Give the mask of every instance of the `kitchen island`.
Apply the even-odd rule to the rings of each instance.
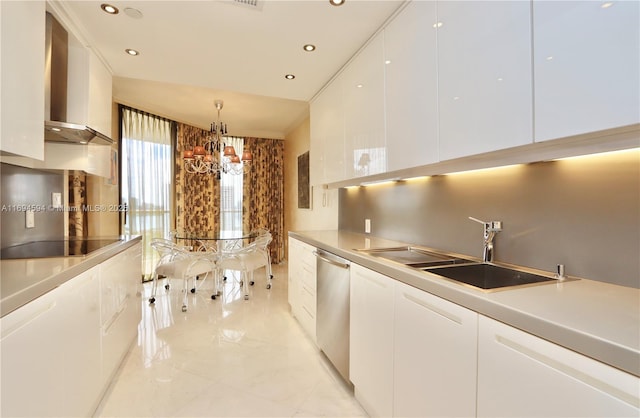
[[[384,334],[393,341],[377,359],[376,364],[394,364],[378,387],[373,386],[369,393],[364,393],[371,378],[370,374],[359,381],[364,383],[361,387],[353,380],[356,396],[371,414],[428,416],[424,409],[397,409],[411,404],[406,392],[418,386],[421,397],[446,385],[446,378],[457,373],[462,378],[441,394],[448,409],[435,411],[434,415],[452,412],[451,405],[468,404],[465,415],[519,415],[527,407],[530,414],[544,416],[550,412],[540,408],[553,404],[553,393],[564,392],[559,403],[551,407],[551,414],[579,414],[575,408],[600,408],[602,414],[626,415],[615,407],[630,408],[635,415],[639,409],[640,371],[640,290],[572,276],[566,281],[487,292],[449,280],[435,274],[376,257],[358,250],[406,246],[411,244],[356,233],[337,231],[289,231],[289,237],[352,261],[352,340],[354,321],[367,320],[363,306],[376,316],[375,323],[365,324],[371,331],[370,336],[378,335],[380,327],[386,327]],[[453,320],[452,327],[469,322],[464,335],[447,332],[438,321],[445,317]],[[367,347],[366,356],[388,342],[374,339],[354,345]],[[364,289],[367,295],[356,308],[360,310],[354,320],[353,304],[354,290]],[[465,351],[463,358],[472,360],[461,370],[460,345],[464,338],[473,353]],[[477,386],[469,387],[466,396],[461,390],[460,381],[470,381],[477,372]],[[372,292],[379,292],[380,285],[387,285],[388,293],[382,294],[367,308]],[[395,394],[395,401],[378,402],[388,390]],[[431,388],[429,378],[435,374],[439,383]],[[437,399],[421,405],[428,408],[438,403]],[[590,399],[583,402],[572,402],[573,397]],[[384,318],[378,316],[384,309],[390,313]],[[455,401],[447,397],[449,392],[456,393]],[[616,407],[607,404],[615,398]],[[464,254],[466,259],[480,260]],[[404,370],[397,370],[404,361]],[[553,273],[537,271],[548,276]],[[413,353],[412,361],[405,359]],[[367,287],[367,281],[376,285]]]

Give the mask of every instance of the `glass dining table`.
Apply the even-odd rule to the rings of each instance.
[[[250,242],[258,236],[258,233],[254,231],[247,232],[239,231],[201,231],[197,232],[189,231],[176,231],[173,235],[176,241],[190,247],[195,251],[214,251],[222,254],[239,249]]]

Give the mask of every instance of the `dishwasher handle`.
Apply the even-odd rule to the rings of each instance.
[[[325,256],[317,251],[313,251],[313,254],[319,259],[323,261],[344,269],[348,269],[350,268],[350,264],[329,258]]]

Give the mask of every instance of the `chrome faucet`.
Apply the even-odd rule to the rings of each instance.
[[[473,217],[469,217],[469,219],[479,223],[483,224],[484,228],[484,232],[483,237],[484,237],[483,260],[485,262],[493,262],[494,256],[494,246],[493,241],[497,232],[500,232],[502,229],[502,221],[496,221],[486,222]]]

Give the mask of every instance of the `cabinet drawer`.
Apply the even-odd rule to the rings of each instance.
[[[304,243],[301,248],[300,255],[302,263],[315,271],[316,261],[316,257],[314,253],[316,248],[308,245]]]
[[[315,343],[316,341],[316,325],[315,314],[310,312],[307,308],[303,305],[300,310],[300,314],[298,317],[299,322],[303,328],[309,335]]]
[[[311,270],[305,265],[301,269],[300,273],[301,284],[309,289],[315,297],[317,287],[316,282],[317,284],[315,269]]]
[[[119,310],[108,323],[104,324],[102,328],[102,349],[103,353],[102,364],[102,376],[103,382],[108,382],[123,358],[137,334],[137,326],[140,319],[141,303],[139,298],[134,294],[128,294],[121,305]]]
[[[300,290],[301,300],[301,306],[308,311],[311,316],[315,319],[316,311],[316,294],[314,290],[308,287],[303,285]]]

